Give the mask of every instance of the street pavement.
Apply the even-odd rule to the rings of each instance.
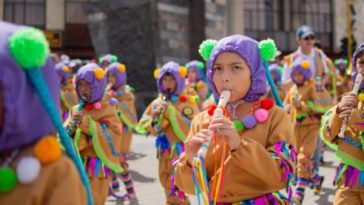
[[[138,135],[134,135],[133,138],[131,159],[129,161],[130,172],[134,180],[134,186],[136,191],[137,199],[131,202],[129,201],[117,201],[111,197],[108,198],[106,205],[163,205],[165,199],[164,192],[158,180],[158,162],[156,158],[156,150],[154,146],[154,142],[155,138]],[[305,199],[303,204],[312,205],[327,205],[333,203],[334,195],[334,188],[332,184],[332,180],[335,174],[335,168],[337,167],[338,163],[333,154],[329,149],[325,149],[324,155],[326,161],[325,165],[320,167],[320,173],[325,176],[325,180],[323,184],[322,192],[318,196],[313,195],[313,191],[307,188]],[[196,197],[190,196],[191,204],[193,205],[197,205]],[[123,193],[125,193],[125,189],[123,185],[120,186]]]

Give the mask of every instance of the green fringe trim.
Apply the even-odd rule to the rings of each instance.
[[[327,140],[326,139],[325,137],[326,127],[329,123],[330,119],[332,113],[330,114],[326,114],[322,116],[321,124],[320,128],[319,135],[322,141],[332,149],[336,151],[338,149],[338,145]]]
[[[90,131],[90,133],[92,137],[93,146],[97,156],[101,161],[104,164],[113,171],[117,173],[119,173],[123,172],[123,168],[109,160],[106,155],[102,149],[98,138],[96,128],[95,130],[95,125],[93,121],[89,116],[88,119],[88,123]]]
[[[314,111],[314,112],[318,113],[322,113],[322,114],[326,112],[330,109],[331,109],[332,106],[324,107],[318,107],[314,105],[313,105],[312,101],[307,101],[306,103],[307,107]]]
[[[360,138],[360,142],[362,146],[362,150],[364,150],[364,132],[361,131],[360,133],[360,137],[358,138]]]
[[[360,171],[364,171],[364,161],[360,161],[349,155],[339,150],[337,150],[336,153],[336,155],[342,163],[346,164],[350,166],[352,166],[360,170]]]
[[[331,93],[332,95],[336,94],[336,76],[333,74],[331,74],[332,80],[332,88]]]
[[[174,107],[171,101],[168,102],[169,110],[169,118],[172,128],[174,132],[177,136],[182,142],[185,141],[186,137],[181,129],[177,120]]]
[[[119,117],[123,123],[127,126],[129,130],[132,129],[133,129],[137,126],[136,125],[131,123],[125,116],[119,108],[117,111]]]
[[[64,105],[67,109],[68,111],[71,107],[66,100],[63,92],[61,90],[60,95],[61,101],[62,101]]]

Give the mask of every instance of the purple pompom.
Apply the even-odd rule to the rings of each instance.
[[[247,115],[243,120],[242,122],[244,126],[245,127],[249,129],[254,128],[257,123],[257,122],[254,116],[250,115]]]

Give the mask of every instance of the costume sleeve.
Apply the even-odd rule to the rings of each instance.
[[[293,130],[287,114],[281,108],[275,108],[270,113],[271,118],[267,119],[270,121],[268,137],[266,147],[252,138],[243,138],[239,147],[235,150],[231,152],[232,161],[242,170],[241,174],[246,174],[258,178],[256,186],[268,186],[273,190],[278,190],[285,187],[289,188],[289,193],[293,192],[288,185],[291,181],[295,169],[296,153],[295,149],[293,146]],[[267,170],[269,170],[269,174],[267,174]]]
[[[64,156],[55,163],[53,163],[42,169],[42,173],[47,172],[46,176],[53,176],[48,179],[46,183],[48,183],[50,188],[46,194],[46,199],[47,199],[45,204],[54,205],[74,205],[87,204],[86,192],[83,186],[79,175],[74,165],[71,160]]]
[[[183,191],[189,194],[195,194],[193,175],[192,167],[187,163],[187,159],[185,153],[186,152],[183,152],[180,157],[175,170],[176,170],[175,183],[178,188]],[[199,125],[201,121],[201,115],[197,115],[192,121],[191,128],[188,135],[188,138],[193,136],[197,134],[200,130]]]

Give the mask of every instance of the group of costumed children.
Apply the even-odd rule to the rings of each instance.
[[[196,195],[199,204],[233,205],[238,204],[302,204],[306,187],[313,187],[318,194],[324,178],[313,168],[312,160],[322,120],[321,137],[336,153],[340,161],[334,181],[337,186],[334,204],[363,204],[364,162],[363,106],[364,94],[360,92],[364,85],[357,82],[358,94],[350,92],[355,78],[359,79],[364,71],[364,44],[359,47],[353,57],[353,80],[347,73],[348,62],[343,59],[337,59],[339,103],[334,107],[332,95],[321,81],[311,73],[310,64],[307,59],[299,57],[291,63],[290,72],[293,85],[289,90],[284,90],[280,82],[281,66],[267,64],[275,56],[276,48],[272,40],[256,41],[244,35],[228,36],[217,41],[208,39],[202,43],[199,51],[205,62],[192,61],[183,66],[175,62],[169,62],[153,71],[159,94],[148,106],[139,121],[136,114],[134,91],[127,83],[126,66],[118,62],[116,56],[110,55],[103,56],[98,64],[90,63],[80,68],[74,77],[67,64],[59,63],[54,65],[49,56],[49,49],[44,35],[37,29],[0,22],[0,55],[0,147],[0,204],[104,204],[110,195],[119,199],[137,200],[129,170],[128,161],[133,132],[155,136],[159,171],[159,179],[165,193],[165,204],[191,204],[187,194]],[[119,181],[123,182],[127,194],[119,195]],[[267,83],[271,87],[267,93]]]

